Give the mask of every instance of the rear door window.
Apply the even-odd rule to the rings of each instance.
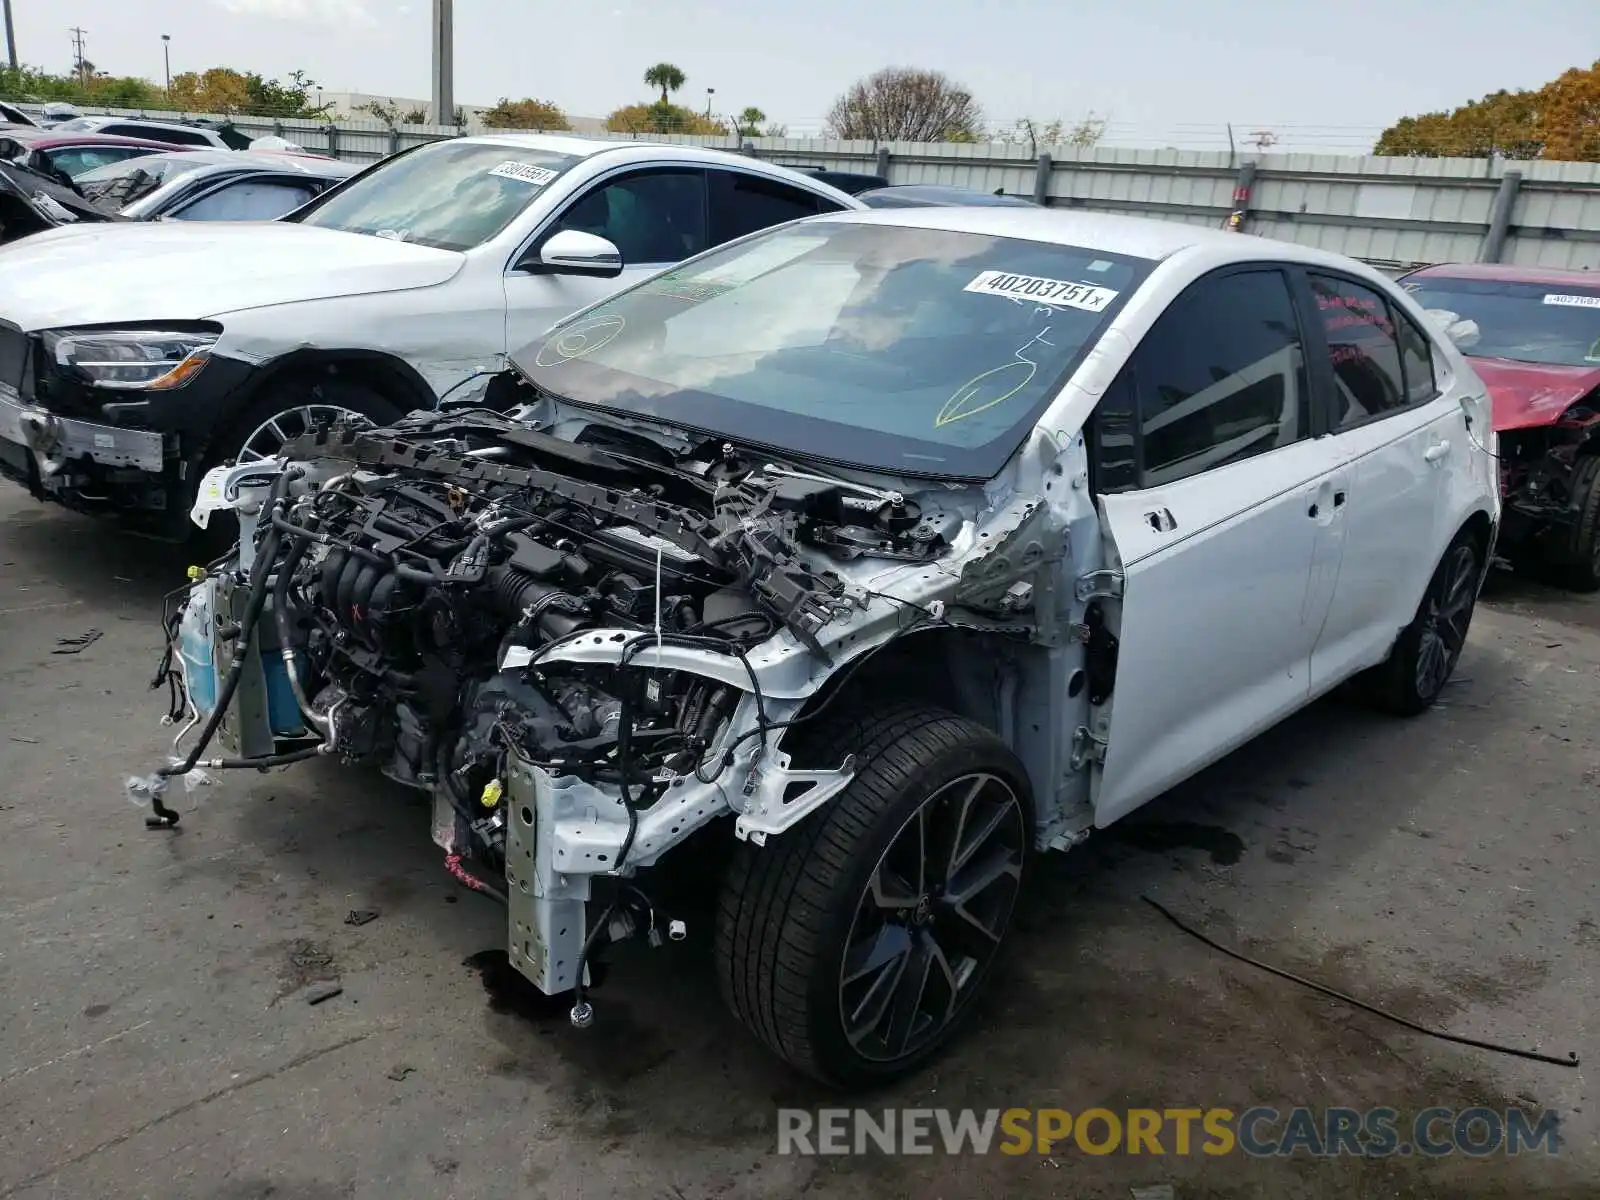
[[[1352,279],[1309,271],[1308,279],[1325,339],[1335,382],[1334,430],[1339,431],[1406,409],[1416,402],[1408,385],[1397,315],[1385,297],[1378,291]],[[1407,340],[1420,403],[1433,397],[1432,358],[1418,358],[1414,338],[1421,333],[1413,330]]]
[[[248,179],[234,182],[209,193],[178,209],[172,214],[176,219],[221,221],[272,220],[291,212],[314,197],[317,190],[305,183],[255,179]]]
[[[713,175],[713,241],[719,244],[771,226],[825,212],[839,211],[841,206],[804,189],[761,177],[733,171],[714,171]]]

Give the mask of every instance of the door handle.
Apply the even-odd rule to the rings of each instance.
[[[1153,510],[1146,513],[1145,518],[1153,530],[1157,532],[1170,532],[1176,528],[1176,520],[1168,507],[1157,510]]]
[[[1430,463],[1440,461],[1450,452],[1450,444],[1448,440],[1432,443],[1425,452],[1424,459]]]

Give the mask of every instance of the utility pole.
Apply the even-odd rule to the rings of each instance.
[[[4,27],[7,47],[9,67],[12,71],[18,70],[18,61],[15,42],[11,0],[3,0],[4,16]]]
[[[453,95],[453,0],[432,0],[432,61],[434,118],[438,125],[454,124],[455,105]]]
[[[163,47],[165,78],[165,96],[170,101],[171,74],[170,69],[170,35],[162,33],[161,38]]]
[[[86,86],[84,66],[84,37],[85,31],[80,27],[73,27],[68,31],[73,34],[74,56],[74,72],[78,79],[81,86]]]

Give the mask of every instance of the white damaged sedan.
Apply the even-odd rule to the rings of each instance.
[[[782,226],[719,248],[588,308],[516,357],[520,409],[415,414],[383,429],[325,426],[290,443],[281,457],[212,473],[195,511],[238,510],[240,551],[199,578],[169,625],[189,723],[165,765],[128,783],[161,824],[178,818],[161,800],[169,781],[199,767],[256,767],[324,755],[373,765],[434,798],[433,834],[457,878],[506,902],[510,962],[547,994],[572,993],[574,1023],[590,1023],[590,969],[609,941],[690,932],[659,907],[652,880],[687,840],[734,833],[714,938],[726,1001],[757,1038],[798,1069],[837,1086],[867,1086],[923,1064],[961,1027],[1005,939],[1021,882],[1036,853],[1066,850],[1346,680],[1396,714],[1420,714],[1440,695],[1460,655],[1500,518],[1485,388],[1405,293],[1366,266],[1316,250],[1174,224],[1039,209],[933,208],[829,215]]]

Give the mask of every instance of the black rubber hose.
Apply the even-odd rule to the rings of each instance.
[[[214,760],[206,763],[207,767],[214,769],[263,769],[305,761],[323,754],[323,747],[320,743],[317,747],[308,747],[294,751],[251,758]]]
[[[187,774],[195,765],[219,727],[242,679],[256,626],[267,599],[269,571],[267,567],[277,555],[281,535],[276,524],[277,510],[283,499],[292,476],[300,473],[292,469],[278,476],[268,500],[274,515],[274,525],[268,532],[258,556],[263,566],[255,574],[239,633],[234,642],[233,659],[211,712],[184,763],[159,768],[156,775],[165,778]]]

